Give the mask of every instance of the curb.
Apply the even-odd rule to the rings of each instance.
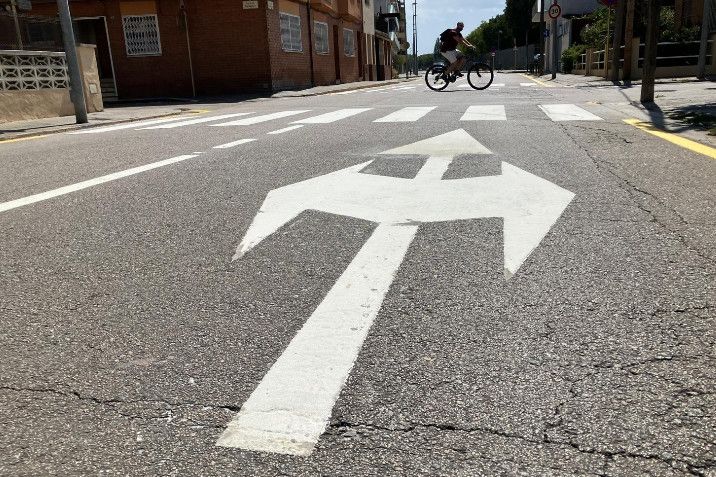
[[[302,93],[301,90],[293,92],[289,91],[276,93],[269,98],[276,99],[289,98],[306,97],[319,96],[329,94],[340,93],[344,92],[378,87],[407,82],[420,78],[419,76],[416,77],[390,80],[379,82],[375,82],[375,84],[357,86],[341,89],[309,93]]]
[[[95,124],[73,124],[62,126],[58,126],[54,129],[45,131],[41,130],[37,130],[33,132],[21,133],[7,137],[0,136],[0,143],[29,138],[37,136],[44,136],[62,133],[68,131],[83,129],[89,129],[126,123],[137,121],[156,119],[173,116],[178,116],[189,113],[191,111],[182,111],[156,115],[116,120],[112,120]],[[202,114],[200,113],[190,113],[192,114]]]

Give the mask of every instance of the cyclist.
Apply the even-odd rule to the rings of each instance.
[[[462,36],[461,32],[464,28],[464,22],[458,22],[456,28],[445,30],[440,36],[440,53],[451,63],[444,74],[447,81],[455,81],[455,77],[462,76],[461,70],[466,61],[465,57],[457,48],[460,43],[470,48],[476,48]],[[451,77],[452,72],[455,72],[455,76]]]

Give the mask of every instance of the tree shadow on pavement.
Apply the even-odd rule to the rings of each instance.
[[[645,111],[650,117],[651,122],[659,128],[673,132],[679,132],[687,130],[694,130],[709,131],[709,135],[716,135],[716,102],[707,103],[684,105],[663,110],[655,103],[645,105],[637,104],[645,109]]]

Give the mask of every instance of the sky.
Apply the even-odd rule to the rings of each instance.
[[[493,17],[503,12],[505,5],[505,0],[417,0],[418,18],[417,24],[418,28],[418,54],[432,53],[436,39],[442,31],[448,28],[453,28],[458,21],[463,21],[465,25],[464,35],[475,29],[480,23]],[[408,40],[411,44],[410,52],[412,53],[412,26],[413,0],[406,0]]]

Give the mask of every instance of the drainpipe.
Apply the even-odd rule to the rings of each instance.
[[[180,0],[179,4],[182,15],[186,36],[187,47],[187,51],[189,66],[191,82],[192,92],[193,97],[197,97],[196,89],[192,55],[191,50],[190,36],[189,32],[188,21],[188,16],[186,10],[185,0]]]
[[[311,0],[306,1],[308,17],[309,48],[310,72],[310,76],[311,86],[314,87],[315,85],[314,61],[313,52],[313,37],[312,28],[313,26],[312,17]]]

